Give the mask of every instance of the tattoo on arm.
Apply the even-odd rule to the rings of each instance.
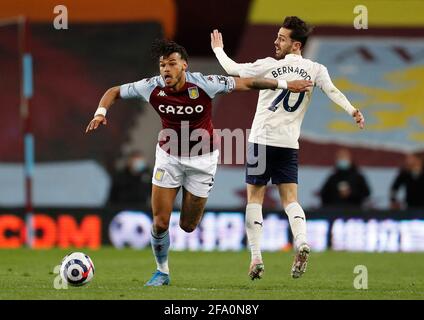
[[[250,88],[255,89],[276,89],[278,84],[276,80],[261,78],[253,78],[251,84]]]

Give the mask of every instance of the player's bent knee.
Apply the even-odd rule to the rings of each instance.
[[[259,204],[263,203],[264,195],[265,194],[252,193],[250,195],[249,193],[247,199],[248,203],[259,203]]]
[[[197,225],[195,224],[186,223],[180,222],[180,226],[182,230],[188,233],[190,233],[194,231],[196,229]]]
[[[153,228],[156,233],[162,233],[168,230],[169,226],[169,219],[166,219],[158,217],[154,217],[153,222]]]
[[[161,234],[167,231],[169,227],[169,225],[161,225],[153,224],[153,229],[156,234]]]
[[[266,186],[259,186],[249,185],[247,188],[247,199],[248,203],[253,203],[262,204],[264,199],[265,194],[265,190]]]

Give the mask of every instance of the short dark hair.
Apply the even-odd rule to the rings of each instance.
[[[161,39],[156,39],[152,44],[152,56],[156,59],[160,59],[160,57],[167,57],[173,53],[175,53],[175,52],[179,53],[182,59],[188,62],[188,55],[186,49],[182,46],[171,40]]]
[[[294,40],[301,42],[302,46],[301,48],[303,48],[306,44],[308,37],[313,30],[313,26],[310,25],[296,16],[287,16],[284,20],[282,27],[291,30],[291,33],[290,37]]]

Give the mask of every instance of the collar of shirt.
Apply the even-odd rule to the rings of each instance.
[[[285,57],[285,59],[291,60],[295,60],[302,59],[302,56],[298,54],[287,54]]]

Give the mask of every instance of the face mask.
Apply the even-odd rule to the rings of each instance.
[[[336,165],[338,169],[342,170],[346,170],[350,168],[351,164],[351,162],[349,160],[345,159],[341,159],[337,161]]]
[[[146,167],[147,165],[145,161],[146,160],[138,159],[133,162],[133,171],[135,172],[139,172],[143,171]]]

